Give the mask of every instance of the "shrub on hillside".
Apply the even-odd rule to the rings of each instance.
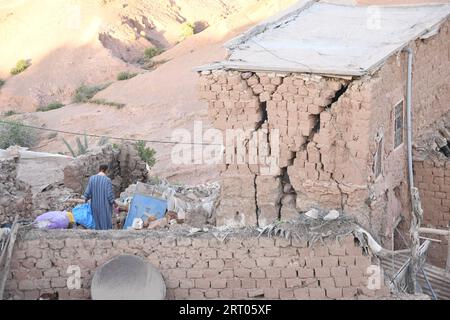
[[[13,110],[9,110],[5,112],[4,111],[3,116],[7,117],[12,116],[17,114],[17,112]]]
[[[10,73],[13,75],[16,75],[26,70],[30,65],[30,63],[26,60],[22,59],[17,62],[15,67],[11,69]]]
[[[105,89],[105,88],[109,86],[109,84],[102,84],[104,85],[89,86],[83,85],[76,89],[76,90],[73,96],[73,102],[76,103],[82,103],[87,102],[93,97],[100,91]]]
[[[183,38],[187,38],[195,34],[195,28],[193,24],[188,22],[186,22],[182,24],[181,29],[181,33]]]
[[[152,47],[144,50],[144,57],[146,61],[150,60],[154,57],[160,55],[163,51],[163,50],[157,47]]]
[[[37,134],[35,130],[31,128],[26,127],[25,128],[21,122],[15,121],[17,122],[0,123],[0,149],[6,149],[11,146],[32,147],[37,143]]]
[[[0,88],[4,85],[6,81],[2,79],[0,79]]]
[[[64,104],[57,102],[53,102],[49,104],[48,105],[39,107],[37,110],[37,111],[42,112],[44,112],[57,109],[64,107]]]
[[[138,152],[139,157],[147,164],[150,168],[154,166],[156,162],[155,155],[156,155],[156,151],[152,148],[146,147],[146,142],[144,141],[140,141],[135,143],[135,146]]]
[[[65,144],[71,154],[74,158],[83,155],[87,153],[89,148],[88,140],[86,135],[83,136],[83,141],[81,141],[80,137],[76,137],[75,141],[77,146],[77,150],[64,138],[62,139],[64,144]]]
[[[120,81],[127,80],[132,78],[136,76],[138,74],[136,73],[131,73],[126,71],[124,72],[120,72],[117,76],[117,80]]]

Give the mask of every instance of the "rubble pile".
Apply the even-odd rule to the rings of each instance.
[[[22,218],[27,216],[27,213],[31,211],[32,207],[32,194],[31,187],[25,182],[17,179],[17,167],[19,158],[15,156],[0,159],[0,224],[14,221],[13,220],[15,215],[17,214]]]
[[[165,200],[167,201],[167,216],[166,214],[167,225],[175,224],[173,221],[177,223],[185,223],[192,226],[202,226],[215,223],[215,213],[218,205],[220,192],[220,185],[217,183],[212,183],[195,186],[186,186],[172,185],[164,180],[154,183],[138,183],[130,186],[122,193],[120,198],[122,202],[136,194],[146,195]],[[148,221],[150,229],[157,227],[165,227],[165,222],[161,221],[159,226],[156,222]]]
[[[55,183],[47,186],[40,191],[40,192],[33,195],[33,217],[43,213],[54,210],[56,208],[59,210],[71,210],[73,203],[69,200],[74,199],[78,199],[82,196],[71,189],[65,187],[63,183]]]
[[[311,209],[304,214],[296,216],[297,218],[290,220],[279,221],[267,226],[258,228],[260,235],[275,236],[282,237],[288,239],[294,239],[300,241],[307,241],[312,245],[316,242],[320,242],[327,238],[334,239],[352,234],[356,235],[358,225],[355,218],[347,215],[341,214],[336,210]]]
[[[439,161],[450,159],[450,112],[443,116],[443,117],[421,135],[415,139],[413,146],[414,148],[414,161],[423,161],[427,159],[432,159]]]

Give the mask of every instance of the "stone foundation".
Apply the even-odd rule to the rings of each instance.
[[[11,274],[6,286],[6,296],[24,299],[37,299],[41,293],[58,291],[60,299],[88,299],[90,295],[90,283],[96,268],[116,256],[122,254],[140,255],[161,270],[167,286],[167,299],[251,299],[255,298],[276,299],[352,299],[364,297],[373,298],[390,295],[386,287],[375,290],[367,289],[367,267],[377,260],[364,254],[362,248],[357,245],[353,236],[345,236],[338,240],[327,240],[322,244],[318,243],[310,248],[307,242],[288,241],[278,238],[257,237],[247,234],[229,236],[225,242],[219,241],[210,233],[197,237],[190,237],[164,232],[140,232],[118,231],[105,232],[85,231],[32,231],[25,234],[20,235],[16,244],[11,265]],[[81,271],[81,288],[77,290],[68,290],[67,285],[69,266],[79,266]]]

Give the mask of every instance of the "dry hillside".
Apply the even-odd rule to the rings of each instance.
[[[197,76],[192,67],[225,58],[226,53],[222,46],[224,42],[250,26],[292,4],[296,0],[130,0],[45,0],[41,1],[25,0],[0,0],[0,79],[7,80],[0,92],[0,112],[14,111],[22,114],[9,117],[48,128],[151,140],[169,140],[174,129],[183,128],[191,130],[194,121],[203,121],[203,127],[208,128],[206,104],[198,100],[196,90]],[[170,145],[152,144],[158,153],[158,163],[155,168],[155,174],[172,178],[177,181],[199,182],[215,178],[215,169],[202,165],[194,166],[176,165],[170,162]],[[109,87],[97,94],[94,99],[126,105],[120,109],[113,106],[88,103],[72,103],[73,92],[81,85],[97,85],[111,82]],[[41,140],[36,150],[56,152],[67,152],[61,137],[74,141],[74,136],[41,134]],[[157,47],[166,51],[155,59],[159,62],[155,68],[146,71],[141,64],[144,50],[150,47]],[[19,75],[11,76],[9,71],[20,58],[31,61],[31,66]],[[45,112],[35,112],[37,108],[44,106],[52,102],[60,102],[66,105],[62,108]],[[117,74],[122,71],[135,72],[139,75],[127,81],[116,81]],[[193,26],[194,35],[186,37],[185,30],[188,23]]]

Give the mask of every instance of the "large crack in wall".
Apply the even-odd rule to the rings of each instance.
[[[315,207],[345,210],[355,197],[354,193],[367,186],[367,172],[361,172],[358,179],[352,178],[353,172],[343,164],[350,161],[360,161],[355,166],[365,167],[363,154],[358,145],[358,135],[354,134],[355,118],[361,108],[355,108],[353,99],[356,95],[356,103],[362,102],[358,97],[359,83],[355,85],[354,81],[303,74],[287,74],[215,71],[203,74],[200,84],[202,97],[210,101],[209,113],[215,127],[221,130],[243,128],[251,128],[252,135],[264,132],[264,143],[258,145],[258,155],[277,156],[277,168],[268,174],[263,174],[264,164],[226,165],[223,171],[229,176],[235,170],[233,180],[241,182],[241,186],[250,185],[253,191],[251,197],[253,210],[248,206],[246,212],[255,212],[255,222],[260,225],[266,225],[276,219],[291,217]],[[233,196],[235,204],[245,198],[238,193],[232,195],[225,192],[222,199]],[[279,149],[271,149],[275,135],[279,135]],[[241,223],[249,224],[248,216],[246,220],[240,219]],[[249,145],[250,135],[246,143],[246,149]],[[245,182],[247,174],[249,182]],[[295,207],[292,204],[295,197]]]

